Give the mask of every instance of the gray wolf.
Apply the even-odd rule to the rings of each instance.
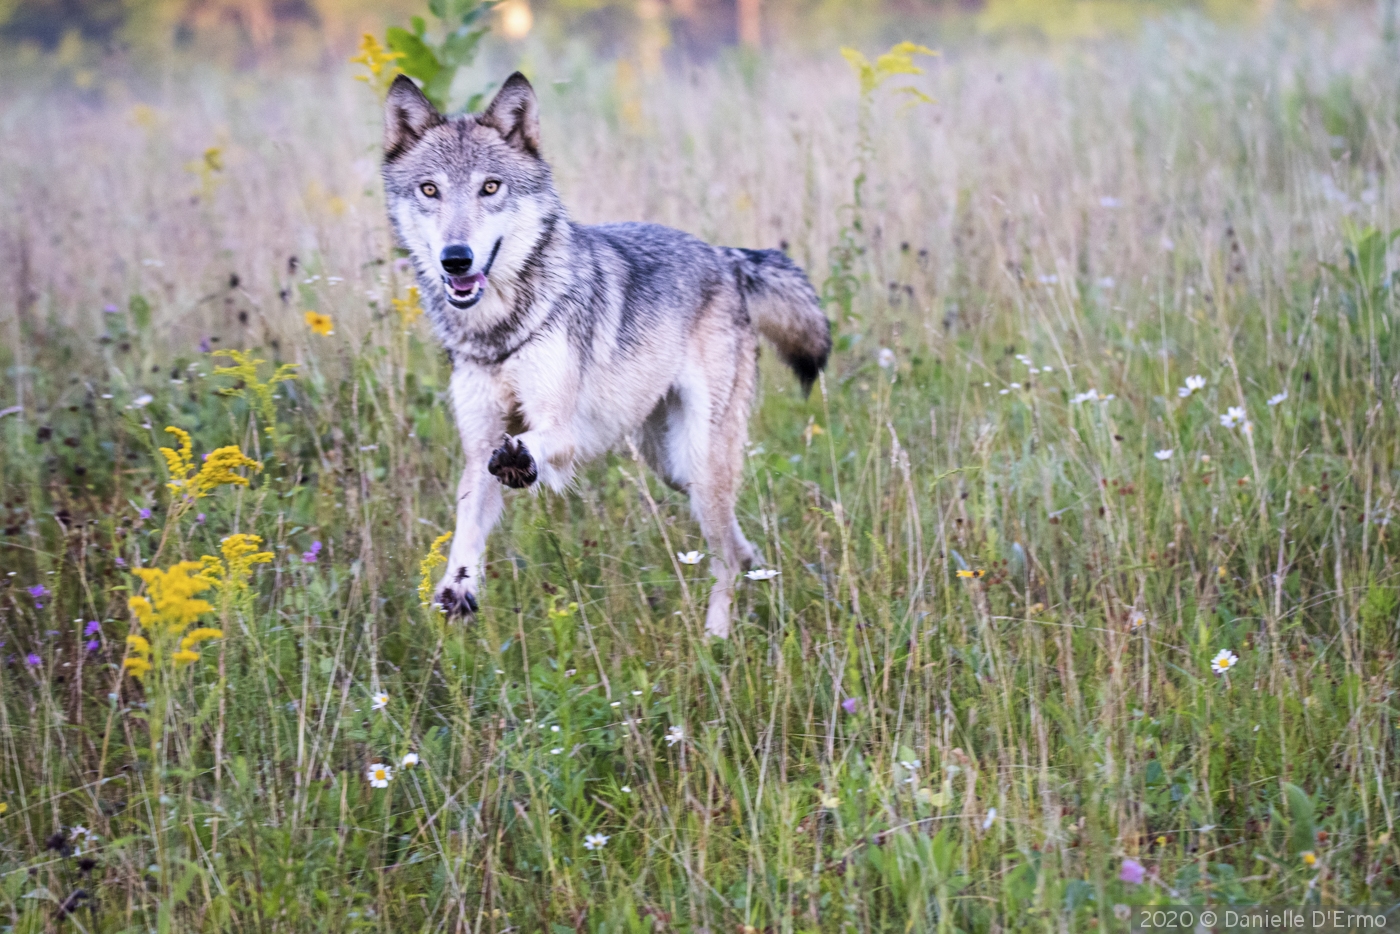
[[[476,612],[487,537],[503,511],[503,486],[567,488],[577,467],[631,438],[656,474],[687,495],[709,547],[713,583],[706,614],[706,633],[727,638],[734,579],[758,557],[734,517],[750,408],[755,389],[758,334],[768,338],[808,392],[831,352],[830,328],[807,276],[780,251],[716,247],[676,230],[645,223],[582,225],[569,219],[541,153],[537,98],[527,78],[516,72],[482,113],[443,117],[405,75],[395,81],[386,100],[383,175],[389,217],[399,241],[410,253],[428,318],[451,360],[450,396],[466,462],[457,490],[455,534],[436,599],[450,615]]]

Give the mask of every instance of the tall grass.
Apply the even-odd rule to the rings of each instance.
[[[947,931],[1120,929],[1131,906],[1174,903],[1393,904],[1400,893],[1396,864],[1396,516],[1400,344],[1387,232],[1398,225],[1400,60],[1370,20],[1270,23],[1246,35],[1175,21],[1120,42],[1057,48],[948,47],[921,84],[936,106],[876,98],[853,270],[859,284],[830,369],[810,400],[766,357],[740,519],[778,577],[742,586],[731,641],[702,638],[705,570],[672,557],[704,546],[686,506],[625,451],[585,471],[571,496],[514,494],[492,544],[481,615],[449,625],[419,603],[419,563],[449,523],[457,444],[443,392],[447,366],[414,316],[384,221],[376,174],[377,102],[345,73],[232,76],[187,68],[159,83],[110,82],[100,100],[35,89],[7,95],[0,120],[3,305],[3,661],[0,676],[0,913],[7,930],[164,931]],[[787,246],[821,284],[849,227],[858,104],[854,80],[835,54],[819,61],[780,56],[644,78],[597,64],[539,66],[545,146],[578,219],[656,219],[735,246]],[[259,535],[272,560],[247,567],[252,590],[209,590],[198,660],[138,680],[122,671],[138,569],[215,556],[232,533]],[[166,486],[167,424],[192,433],[194,457],[235,444],[264,468],[193,501]],[[217,349],[257,349],[260,368],[219,375]],[[263,409],[255,392],[276,363],[298,364]],[[306,327],[308,310],[331,317],[328,337]],[[395,767],[383,789],[365,774],[374,762]],[[1228,648],[1239,664],[1217,675],[1210,662]]]

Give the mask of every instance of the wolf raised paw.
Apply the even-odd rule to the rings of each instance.
[[[494,450],[487,466],[488,472],[495,476],[505,485],[514,488],[524,488],[534,483],[537,477],[536,465],[531,455],[522,443],[515,439],[507,438],[502,446]]]
[[[449,618],[475,615],[478,610],[478,602],[470,587],[468,580],[469,573],[464,566],[444,577],[439,585],[436,601]]]

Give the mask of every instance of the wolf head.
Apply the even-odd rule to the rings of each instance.
[[[539,153],[538,107],[533,88],[524,76],[515,72],[481,114],[443,117],[406,75],[397,77],[386,99],[383,174],[389,215],[399,240],[410,252],[430,311],[458,319],[489,296],[493,283],[507,283],[531,255],[547,218],[563,215],[548,166]],[[508,313],[502,302],[487,302],[469,314],[483,320],[464,322],[469,329],[491,327],[493,318]]]

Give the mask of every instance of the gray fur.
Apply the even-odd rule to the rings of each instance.
[[[540,151],[537,102],[528,81],[516,73],[482,115],[441,118],[407,77],[396,80],[386,103],[384,180],[390,217],[401,243],[409,249],[432,326],[453,359],[453,402],[467,462],[458,490],[458,526],[439,598],[450,611],[474,610],[487,534],[501,512],[500,485],[567,487],[578,465],[633,437],[653,468],[672,485],[688,492],[711,551],[716,582],[707,613],[707,632],[725,637],[734,577],[757,557],[733,518],[755,373],[756,331],[772,341],[808,390],[831,351],[829,329],[807,277],[780,252],[715,247],[680,231],[645,223],[582,225],[569,220]],[[438,256],[451,244],[456,259],[471,253],[470,274],[446,274]]]

